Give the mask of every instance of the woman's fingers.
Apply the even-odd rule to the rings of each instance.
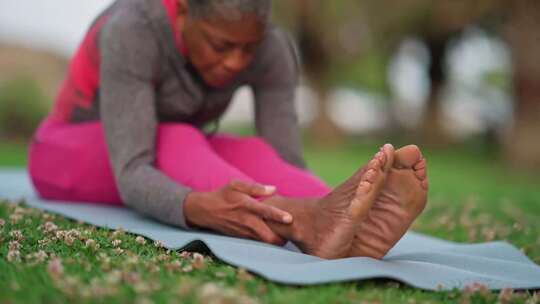
[[[262,241],[266,243],[282,246],[286,243],[286,240],[282,238],[271,230],[265,222],[257,218],[254,218],[249,225],[255,235],[255,239]]]
[[[260,241],[267,243],[281,246],[285,245],[287,240],[282,238],[271,230],[268,226],[260,217],[253,215],[247,215],[242,221],[235,224],[229,225],[216,229],[226,235],[234,237],[238,237]]]
[[[272,195],[275,191],[277,187],[270,185],[263,185],[256,183],[250,183],[235,179],[230,182],[231,187],[236,190],[252,196],[265,196]]]
[[[247,208],[255,214],[265,219],[270,220],[281,223],[288,224],[292,223],[293,219],[291,214],[276,207],[264,204],[264,202],[260,202],[255,200],[248,200],[245,204]]]

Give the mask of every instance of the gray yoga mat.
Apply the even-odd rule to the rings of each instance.
[[[55,213],[94,225],[114,229],[120,227],[130,232],[160,241],[169,249],[180,249],[194,246],[203,242],[217,258],[232,265],[244,268],[269,280],[285,284],[304,285],[378,278],[394,279],[414,287],[429,290],[447,290],[455,288],[462,289],[466,286],[475,282],[484,284],[491,289],[511,288],[516,289],[540,289],[540,268],[514,246],[502,241],[474,244],[462,244],[439,239],[409,231],[382,260],[360,257],[332,260],[326,260],[301,253],[290,242],[284,247],[273,246],[259,242],[194,231],[186,231],[159,223],[125,208],[104,207],[78,203],[73,204],[40,200],[36,195],[24,170],[0,169],[0,198],[14,200],[24,198],[30,206]]]

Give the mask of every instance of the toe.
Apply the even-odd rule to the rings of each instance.
[[[413,167],[415,170],[418,170],[426,168],[426,162],[425,158],[422,158],[421,160],[416,163]]]
[[[423,169],[415,170],[414,169],[415,175],[419,180],[424,180],[426,177],[426,170],[424,167]]]
[[[395,168],[400,169],[412,168],[416,164],[422,159],[422,155],[419,148],[415,145],[409,145],[399,149],[395,151],[394,166]]]
[[[385,172],[389,170],[393,165],[395,161],[395,151],[394,147],[390,144],[386,144],[382,147],[382,151],[384,155],[382,162],[383,168]]]
[[[372,183],[365,181],[359,182],[356,192],[356,194],[349,207],[350,216],[354,221],[358,221],[366,217],[374,202],[375,201],[371,194],[373,191],[373,187]]]
[[[374,183],[377,176],[377,170],[373,168],[371,168],[365,173],[362,179],[363,182],[366,181],[370,183]]]
[[[382,164],[380,160],[376,155],[372,160],[368,163],[367,170],[379,170]]]
[[[359,194],[364,195],[369,193],[372,187],[372,185],[370,182],[366,181],[363,181],[359,183],[357,190],[357,194]]]
[[[381,148],[379,152],[375,154],[375,159],[377,159],[381,164],[381,166],[384,166],[386,162],[387,158],[385,153],[384,152],[383,148]]]
[[[428,180],[426,179],[424,179],[421,183],[422,188],[427,191],[429,187]]]
[[[427,179],[427,167],[426,160],[423,158],[417,162],[413,167],[413,171],[415,172],[415,176],[420,180],[422,181],[426,179]]]

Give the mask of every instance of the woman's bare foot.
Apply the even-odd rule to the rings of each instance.
[[[348,179],[323,198],[303,199],[294,199],[275,196],[263,201],[294,214],[294,222],[288,227],[282,224],[274,223],[269,223],[272,229],[293,242],[305,253],[328,259],[342,258],[350,256],[351,245],[360,225],[366,218],[374,202],[384,185],[388,163],[393,163],[381,149],[364,168],[360,169]],[[393,149],[390,144],[383,149],[392,149],[390,154],[393,158]]]
[[[425,207],[427,200],[428,183],[426,173],[426,162],[417,146],[409,145],[395,151],[394,163],[388,174],[385,185],[369,212],[367,217],[360,225],[356,233],[351,249],[350,256],[365,256],[380,259],[398,242]]]

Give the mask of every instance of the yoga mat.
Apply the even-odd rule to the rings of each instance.
[[[455,288],[462,289],[466,286],[475,282],[485,284],[488,288],[496,290],[504,288],[523,289],[540,289],[540,267],[534,263],[518,249],[506,242],[501,241],[473,244],[464,244],[452,242],[409,231],[392,249],[383,260],[359,257],[331,260],[326,260],[301,253],[295,246],[289,243],[283,247],[275,246],[249,240],[196,231],[185,231],[178,228],[161,224],[125,208],[105,207],[79,203],[73,204],[40,200],[37,196],[24,170],[16,169],[0,169],[0,198],[14,200],[24,198],[30,206],[62,215],[75,220],[80,220],[93,225],[114,229],[121,227],[127,231],[161,241],[168,249],[186,249],[204,243],[218,259],[235,266],[242,267],[271,281],[287,284],[304,285],[381,278],[393,279],[411,286],[427,290],[449,290]]]

